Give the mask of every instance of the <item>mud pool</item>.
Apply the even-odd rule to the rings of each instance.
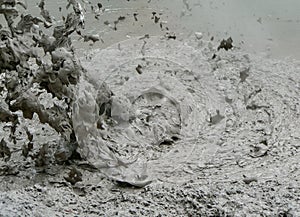
[[[76,43],[77,52],[87,73],[87,79],[79,84],[77,108],[73,120],[79,143],[79,151],[87,157],[87,163],[75,159],[63,165],[55,164],[52,155],[48,156],[50,163],[42,169],[34,167],[29,159],[22,159],[18,151],[14,152],[8,163],[1,159],[0,216],[261,216],[300,216],[300,178],[299,163],[300,131],[298,126],[300,121],[299,83],[300,62],[296,60],[299,56],[299,50],[292,44],[299,32],[285,31],[286,35],[272,33],[259,27],[271,28],[274,18],[283,29],[298,22],[297,15],[287,18],[270,7],[255,9],[256,0],[252,4],[256,16],[244,18],[255,27],[248,32],[243,30],[243,37],[237,30],[246,24],[228,21],[225,28],[223,23],[218,23],[214,11],[221,14],[221,7],[230,8],[239,3],[233,1],[219,2],[181,1],[171,4],[167,1],[125,1],[119,4],[114,1],[103,2],[104,12],[99,15],[100,35],[101,40],[95,43]],[[25,121],[34,134],[36,146],[42,145],[42,141],[49,141],[49,153],[53,153],[57,148],[58,135],[51,129],[34,121]],[[97,97],[105,102],[111,97],[110,118],[105,120],[106,107],[100,108],[101,126],[97,130],[94,114]],[[218,49],[220,39],[233,37],[233,50]],[[82,180],[72,184],[65,179],[69,171],[79,171]],[[194,21],[202,10],[213,16],[204,15],[208,21],[197,25]],[[126,163],[118,167],[104,167],[104,162],[114,166],[121,158]],[[87,23],[87,31],[99,34],[93,23]],[[118,22],[115,30],[114,21],[125,15],[125,20]],[[96,172],[89,164],[101,169],[102,173]],[[88,127],[91,133],[82,130],[82,124]],[[242,11],[237,10],[236,16],[244,17]],[[103,91],[96,90],[94,84],[103,87]],[[283,25],[280,20],[292,20]],[[159,21],[155,23],[155,16],[159,16]],[[98,142],[94,143],[91,138],[97,138]],[[136,11],[138,21],[133,19]],[[260,34],[251,35],[252,30]],[[272,11],[271,16],[267,15],[268,10]],[[96,12],[86,15],[93,17]],[[110,155],[111,151],[119,157]],[[5,136],[5,129],[0,132]],[[107,19],[109,24],[103,24]],[[284,58],[288,55],[293,58]]]

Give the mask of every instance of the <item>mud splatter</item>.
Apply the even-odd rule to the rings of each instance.
[[[115,216],[264,216],[299,216],[299,128],[299,77],[300,63],[289,60],[281,61],[268,59],[262,56],[248,54],[225,42],[222,50],[214,41],[205,41],[200,34],[181,40],[169,40],[164,37],[145,36],[123,41],[101,50],[93,50],[80,60],[86,71],[84,77],[77,76],[78,65],[72,61],[73,51],[62,47],[70,45],[65,36],[82,28],[83,22],[75,22],[70,16],[63,34],[59,34],[63,28],[58,28],[53,39],[39,42],[53,64],[53,68],[57,73],[53,75],[46,67],[38,71],[48,92],[63,100],[67,92],[63,85],[77,84],[72,122],[57,124],[70,117],[59,116],[61,109],[72,110],[65,105],[50,101],[51,97],[45,93],[35,92],[16,101],[16,110],[21,107],[25,116],[33,120],[19,120],[20,113],[9,110],[11,104],[4,101],[0,105],[1,133],[4,138],[0,149],[0,211],[1,215],[16,216],[20,215]],[[4,87],[13,89],[18,80],[13,71],[17,69],[17,65],[4,64],[5,70],[11,70],[9,83],[5,83]],[[72,123],[75,133],[68,133],[74,143],[66,143],[58,133],[71,127],[66,123]],[[11,55],[5,56],[10,60],[21,55],[23,50],[15,46],[16,53],[7,52],[7,47],[0,51]],[[9,32],[2,31],[4,41],[11,37]],[[13,126],[16,143],[9,137]],[[26,68],[26,57],[20,59],[20,64]],[[11,125],[12,120],[17,120],[22,124]],[[51,126],[39,122],[39,117]],[[82,15],[79,9],[77,17]]]

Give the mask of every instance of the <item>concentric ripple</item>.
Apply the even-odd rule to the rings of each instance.
[[[157,37],[152,37],[144,40],[132,39],[116,44],[104,50],[97,50],[87,57],[88,61],[84,60],[83,65],[87,69],[89,77],[100,85],[105,82],[120,102],[112,105],[113,118],[117,124],[109,130],[109,135],[119,153],[131,155],[137,154],[148,162],[148,169],[152,176],[159,174],[173,173],[178,166],[186,161],[196,147],[200,154],[203,147],[196,141],[207,129],[210,114],[224,107],[224,99],[219,96],[209,77],[210,65],[205,63],[202,53],[182,42],[168,40]],[[128,120],[127,124],[123,123]]]

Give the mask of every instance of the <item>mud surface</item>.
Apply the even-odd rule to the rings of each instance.
[[[87,52],[81,60],[82,64],[86,69],[90,83],[83,80],[80,84],[78,98],[86,100],[77,108],[78,114],[84,114],[88,116],[75,116],[73,122],[79,126],[76,131],[82,140],[79,149],[88,156],[88,161],[100,169],[103,162],[98,157],[104,149],[98,147],[102,144],[122,159],[136,161],[122,169],[126,176],[117,170],[106,170],[99,173],[87,163],[77,160],[73,160],[60,165],[55,162],[53,155],[59,143],[59,136],[49,126],[38,124],[37,118],[31,121],[25,119],[23,124],[27,126],[34,137],[34,148],[32,152],[40,155],[41,165],[29,157],[23,157],[19,146],[24,140],[24,130],[20,129],[17,145],[1,143],[0,188],[0,216],[261,216],[300,216],[300,178],[299,163],[300,131],[298,127],[300,120],[299,81],[300,62],[290,60],[273,60],[261,55],[254,55],[239,49],[235,46],[227,51],[223,49],[217,50],[220,43],[203,39],[197,33],[180,40],[171,38],[164,32],[158,36],[141,36],[115,43],[103,49],[95,49]],[[101,126],[97,128],[93,119],[93,106],[99,96],[108,106],[100,110],[103,117]],[[79,130],[82,123],[96,131],[98,143],[91,142],[90,137]],[[91,84],[106,85],[113,94],[99,95],[99,90],[94,89]],[[129,178],[134,184],[139,181],[147,184],[142,188],[131,187]],[[6,144],[13,150],[9,159],[5,155]],[[110,109],[111,118],[105,117],[105,109]],[[41,153],[41,146],[47,149],[46,156]],[[117,177],[114,181],[108,180],[107,175]],[[7,137],[5,127],[0,133]],[[105,96],[110,96],[112,100],[108,103]],[[85,145],[89,145],[88,150],[84,149]],[[115,158],[105,155],[108,159]],[[89,94],[84,96],[86,90]]]

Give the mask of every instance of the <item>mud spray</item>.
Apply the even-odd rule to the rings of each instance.
[[[225,40],[220,43],[203,39],[199,32],[181,40],[169,35],[136,37],[110,45],[104,49],[94,49],[81,56],[80,61],[87,74],[81,77],[76,88],[72,121],[78,144],[77,151],[82,158],[72,157],[61,165],[53,160],[53,154],[57,148],[58,134],[48,126],[38,123],[38,118],[25,122],[34,136],[34,146],[39,147],[47,141],[47,152],[43,155],[39,152],[43,159],[50,159],[42,166],[32,166],[32,160],[20,156],[20,152],[13,153],[8,162],[1,160],[1,174],[0,215],[5,216],[269,216],[300,216],[299,154],[300,140],[300,96],[300,62],[289,60],[282,61],[269,59],[262,55],[252,55],[232,45],[232,40]],[[5,156],[5,145],[1,144],[1,152]]]

